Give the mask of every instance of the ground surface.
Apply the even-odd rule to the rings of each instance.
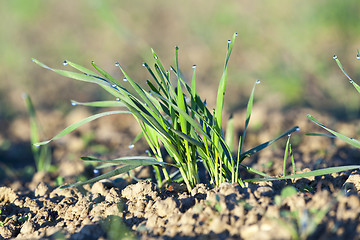
[[[243,189],[238,185],[224,183],[218,188],[212,188],[204,184],[197,186],[191,193],[187,193],[182,185],[172,185],[160,190],[151,181],[141,181],[137,183],[125,177],[99,182],[91,186],[85,186],[85,192],[73,188],[60,190],[55,181],[58,176],[64,177],[64,182],[74,182],[78,175],[90,176],[92,172],[92,166],[84,166],[83,162],[71,158],[70,152],[78,154],[85,149],[81,139],[85,132],[92,131],[100,138],[98,145],[102,142],[110,149],[120,149],[104,155],[104,159],[116,156],[141,154],[146,148],[142,143],[133,150],[127,148],[128,144],[136,133],[136,128],[132,124],[131,118],[123,117],[121,125],[117,125],[118,118],[105,119],[65,139],[68,144],[59,143],[53,147],[54,163],[58,166],[56,171],[50,174],[38,173],[29,179],[20,178],[15,173],[7,175],[0,184],[0,219],[4,224],[0,229],[0,238],[33,239],[117,239],[120,234],[127,234],[128,238],[155,239],[286,239],[297,237],[306,239],[357,239],[360,233],[360,208],[359,187],[360,175],[356,171],[293,181],[283,181],[248,184]],[[253,109],[253,125],[260,126],[259,130],[251,128],[247,140],[247,147],[254,146],[272,138],[295,124],[300,126],[301,130],[292,137],[297,172],[335,166],[359,164],[359,154],[357,150],[349,148],[339,141],[323,138],[304,136],[303,132],[318,131],[305,117],[310,110],[306,109],[289,110],[285,115],[270,107]],[[275,176],[281,174],[284,140],[246,161],[246,164]],[[321,114],[322,121],[345,133],[358,132],[356,124],[334,124],[328,116]],[[149,169],[141,169],[133,173],[138,177],[144,179],[149,177]],[[288,197],[281,191],[288,186],[292,186],[297,190],[295,194]],[[69,122],[86,113],[79,111],[69,115]],[[242,120],[244,113],[240,112],[234,116]],[[241,132],[241,120],[236,128]],[[320,114],[309,112],[315,116]],[[244,178],[252,177],[244,174]]]

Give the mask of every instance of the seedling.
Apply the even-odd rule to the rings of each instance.
[[[280,218],[271,218],[275,221],[288,230],[292,237],[292,239],[307,239],[316,229],[326,215],[329,211],[331,207],[335,203],[331,202],[319,209],[305,209],[293,211],[285,210],[280,210]],[[296,194],[297,194],[297,190],[293,186],[288,186],[283,188],[280,195],[275,196],[274,200],[277,205],[280,206],[283,204],[283,200]]]
[[[43,171],[47,172],[50,170],[51,164],[51,153],[50,149],[48,145],[41,146],[36,146],[36,143],[38,143],[40,138],[39,139],[40,126],[36,116],[35,108],[29,95],[25,93],[24,92],[23,97],[23,98],[26,104],[26,106],[28,110],[30,118],[30,136],[32,151],[35,162],[36,168],[38,172]]]
[[[72,105],[80,105],[98,107],[116,107],[124,110],[109,111],[96,114],[71,125],[49,140],[35,144],[41,146],[59,138],[71,132],[84,124],[104,116],[127,113],[132,115],[141,127],[142,131],[139,137],[145,137],[150,149],[149,156],[126,157],[103,161],[93,157],[82,157],[83,160],[100,162],[109,165],[123,165],[118,168],[102,175],[86,181],[63,186],[64,187],[80,186],[127,172],[139,166],[152,165],[155,170],[156,179],[159,187],[165,182],[172,181],[173,177],[168,172],[166,166],[171,166],[177,168],[189,191],[199,183],[198,163],[202,161],[210,178],[210,183],[217,187],[223,182],[239,183],[243,187],[245,181],[256,181],[260,179],[242,179],[239,172],[240,167],[264,177],[259,180],[278,180],[241,163],[244,159],[267,147],[281,138],[299,130],[298,126],[294,127],[274,139],[259,145],[244,152],[243,147],[247,128],[249,124],[253,105],[255,87],[261,82],[257,80],[252,90],[247,106],[245,125],[243,134],[239,140],[238,150],[234,158],[232,150],[232,141],[234,132],[230,124],[226,137],[222,125],[224,98],[227,82],[227,70],[229,60],[237,34],[234,33],[232,40],[228,40],[224,70],[219,84],[216,105],[216,109],[209,110],[205,102],[200,97],[196,89],[196,68],[194,64],[192,79],[190,85],[185,81],[183,76],[180,72],[178,58],[179,47],[175,47],[175,67],[171,66],[168,72],[153,49],[152,51],[155,62],[153,70],[147,63],[142,63],[154,81],[146,80],[150,91],[144,89],[130,77],[119,63],[115,64],[124,75],[123,81],[129,83],[130,87],[124,85],[93,62],[91,63],[98,73],[92,71],[69,61],[64,61],[64,65],[70,66],[81,72],[76,72],[54,69],[34,59],[32,60],[42,67],[53,71],[61,75],[78,80],[97,84],[114,96],[115,101],[103,101],[83,103],[72,101]],[[312,174],[326,174],[337,171],[344,171],[352,168],[337,168],[327,171],[313,172]],[[165,162],[161,148],[164,148],[173,161],[169,163]],[[283,178],[307,177],[307,174],[294,174]],[[175,76],[175,85],[171,79],[170,72]],[[129,147],[134,147],[132,143]]]

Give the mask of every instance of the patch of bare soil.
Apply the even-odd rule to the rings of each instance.
[[[247,184],[245,188],[224,182],[219,188],[211,189],[203,184],[198,185],[189,195],[181,185],[175,185],[159,191],[153,183],[144,181],[126,186],[123,181],[106,181],[95,183],[91,188],[87,186],[86,193],[73,189],[60,190],[41,182],[33,189],[23,192],[16,192],[8,187],[0,187],[0,221],[5,223],[0,229],[1,239],[60,239],[109,239],[111,230],[110,221],[119,216],[129,228],[133,230],[140,239],[291,239],[294,230],[299,236],[310,239],[357,239],[360,233],[359,173],[344,173],[313,179],[300,179],[293,183],[289,181],[265,182],[258,184]],[[290,184],[301,191],[289,197],[281,197],[281,190]],[[113,229],[123,229],[123,234],[128,231],[119,220],[116,226],[112,225]]]

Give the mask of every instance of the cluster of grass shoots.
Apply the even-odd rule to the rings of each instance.
[[[234,131],[231,117],[228,122],[226,136],[223,130],[223,117],[224,99],[227,82],[227,72],[229,60],[237,34],[235,33],[230,41],[228,40],[224,69],[219,85],[216,101],[216,109],[209,110],[205,102],[200,97],[196,89],[196,68],[194,64],[191,84],[186,81],[180,71],[178,56],[179,47],[175,47],[175,67],[170,66],[170,71],[165,69],[156,53],[152,50],[155,63],[152,70],[147,63],[142,63],[154,81],[146,80],[150,92],[143,88],[126,73],[124,69],[119,63],[114,64],[120,69],[124,76],[123,80],[129,83],[131,88],[116,79],[92,61],[92,65],[99,73],[95,72],[69,61],[64,61],[64,65],[70,66],[81,72],[75,72],[51,68],[35,59],[33,61],[43,67],[64,76],[78,80],[97,84],[111,94],[116,100],[112,101],[100,101],[83,103],[72,101],[72,105],[80,105],[96,107],[118,107],[119,110],[102,112],[84,119],[71,125],[49,140],[37,143],[36,146],[44,145],[71,132],[84,124],[104,116],[125,113],[132,114],[140,126],[142,130],[137,139],[144,137],[150,147],[149,156],[137,156],[125,157],[109,160],[103,160],[93,157],[83,157],[82,159],[88,161],[98,161],[106,165],[122,165],[120,167],[87,181],[67,185],[63,187],[79,186],[127,172],[139,166],[153,165],[159,188],[163,183],[172,181],[177,173],[180,173],[180,180],[184,181],[189,191],[200,182],[198,165],[200,161],[204,165],[212,185],[217,186],[223,182],[239,183],[242,187],[247,182],[293,178],[320,175],[352,169],[347,167],[321,170],[305,173],[285,176],[285,168],[283,178],[274,178],[243,164],[243,160],[268,146],[281,138],[299,130],[298,126],[294,127],[275,138],[244,152],[243,148],[244,142],[252,111],[255,88],[261,81],[255,81],[247,106],[245,125],[243,133],[240,137],[236,154],[233,150]],[[251,173],[255,173],[263,177],[256,179],[243,179],[240,175],[240,167]],[[165,162],[162,147],[174,162]],[[177,172],[170,174],[167,165],[177,168]],[[292,156],[290,141],[288,139],[286,151]],[[175,77],[175,81],[173,81],[171,71]],[[285,166],[287,155],[283,161]],[[292,158],[293,169],[295,169],[294,162]]]

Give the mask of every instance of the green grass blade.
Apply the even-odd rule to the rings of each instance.
[[[122,87],[121,83],[116,79],[113,77],[107,72],[103,69],[101,68],[92,61],[91,63],[94,68],[102,75],[107,79],[111,81],[112,83],[117,85],[121,87]],[[117,65],[117,64],[118,63],[114,64]],[[112,85],[113,87],[115,86],[113,85]]]
[[[174,166],[174,165],[169,163],[163,162],[159,162],[156,158],[152,157],[144,156],[136,156],[124,157],[108,160],[101,160],[97,158],[89,156],[87,157],[81,157],[82,160],[87,161],[94,161],[104,163],[109,163],[119,165],[136,165],[140,166],[151,165],[165,165],[165,164]]]
[[[336,138],[336,136],[328,134],[316,133],[305,133],[305,135],[310,136],[319,136],[323,137]]]
[[[270,178],[271,176],[264,173],[255,169],[242,164],[239,165],[241,166],[247,170],[248,172],[257,174],[266,178]]]
[[[81,120],[69,126],[62,131],[54,137],[49,140],[33,144],[36,146],[38,146],[46,144],[52,141],[60,138],[73,131],[79,127],[85,124],[101,117],[115,114],[126,113],[132,113],[128,111],[107,111],[109,112],[105,112],[97,114],[91,116]]]
[[[250,96],[248,101],[246,115],[245,125],[243,134],[241,139],[240,152],[241,153],[242,153],[242,149],[246,134],[247,129],[249,124],[252,110],[253,104],[254,94],[256,85],[260,83],[260,82],[261,81],[257,80],[254,85]]]
[[[289,150],[290,139],[290,135],[289,134],[286,144],[286,146],[284,154],[283,167],[283,176],[286,176],[286,161],[288,156]]]
[[[37,64],[42,67],[48,69],[57,73],[60,75],[77,80],[86,82],[95,83],[100,85],[109,86],[111,87],[111,83],[104,79],[91,75],[89,75],[81,73],[77,73],[69,71],[62,70],[58,69],[54,69],[48,66],[33,58],[32,60]]]
[[[233,115],[231,114],[227,123],[225,139],[225,141],[229,148],[231,152],[234,152],[234,122]]]
[[[74,106],[79,105],[95,107],[127,107],[125,106],[127,105],[120,101],[104,101],[86,102],[79,102],[72,100],[71,99],[71,104]]]
[[[343,67],[340,61],[336,55],[334,55],[333,58],[336,62],[338,66],[344,74],[348,79],[350,83],[354,86],[356,90],[360,93],[360,87],[356,82],[351,79],[351,78],[347,73]]]
[[[92,183],[118,175],[129,172],[130,170],[135,169],[135,168],[141,166],[139,165],[126,165],[119,168],[113,170],[107,173],[103,174],[99,176],[86,181],[69,184],[62,186],[59,188],[63,189],[71,187],[76,187]]]
[[[38,147],[34,145],[35,143],[39,142],[40,136],[39,138],[40,127],[37,120],[35,108],[29,95],[25,93],[24,92],[23,96],[27,109],[29,113],[30,123],[30,135],[31,147],[37,171],[48,171],[51,165],[51,152],[49,148],[49,146],[46,146]]]
[[[340,172],[358,169],[360,168],[360,165],[348,165],[350,166],[333,167],[316,170],[315,170],[308,172],[301,173],[289,175],[283,177],[275,178],[277,177],[270,178],[266,178],[248,179],[244,180],[244,182],[250,182],[269,181],[280,180],[289,179],[300,178],[313,177],[325,175]]]
[[[223,106],[225,93],[227,82],[227,69],[228,63],[231,53],[235,40],[237,33],[234,33],[232,40],[229,40],[228,45],[226,57],[225,61],[224,70],[219,84],[217,96],[216,105],[216,118],[218,127],[221,127],[222,125],[222,120]]]
[[[72,67],[81,72],[85,73],[89,75],[98,76],[98,77],[100,76],[96,73],[84,67],[69,61],[65,60],[63,64],[64,65],[68,65]]]
[[[315,118],[309,114],[306,116],[313,122],[324,129],[328,131],[334,135],[338,138],[353,146],[357,148],[360,148],[360,141],[357,140],[352,138],[347,137],[335,131],[328,128],[321,123]]]
[[[175,129],[169,129],[180,137],[184,139],[190,143],[195,145],[199,147],[204,147],[203,143],[193,138],[188,135],[187,135],[182,132]]]
[[[39,150],[39,148],[38,148],[32,144],[39,142],[39,137],[38,132],[39,134],[38,125],[36,119],[36,114],[35,109],[33,105],[32,101],[29,95],[25,93],[23,95],[24,100],[26,104],[27,109],[29,113],[30,119],[30,138],[32,145],[32,149],[34,154],[38,152]]]
[[[205,138],[211,139],[209,135],[208,137],[208,134],[204,132],[202,128],[199,124],[198,122],[197,122],[189,115],[184,111],[174,104],[167,99],[166,99],[160,95],[154,92],[151,92],[153,95],[163,100],[173,107],[179,114],[180,115],[182,115],[187,121],[193,127],[203,135],[207,137]]]
[[[242,162],[244,158],[245,158],[256,153],[257,152],[267,147],[281,138],[290,134],[294,132],[299,130],[299,127],[296,126],[285,132],[281,135],[276,138],[264,143],[257,146],[239,155],[239,161]]]

